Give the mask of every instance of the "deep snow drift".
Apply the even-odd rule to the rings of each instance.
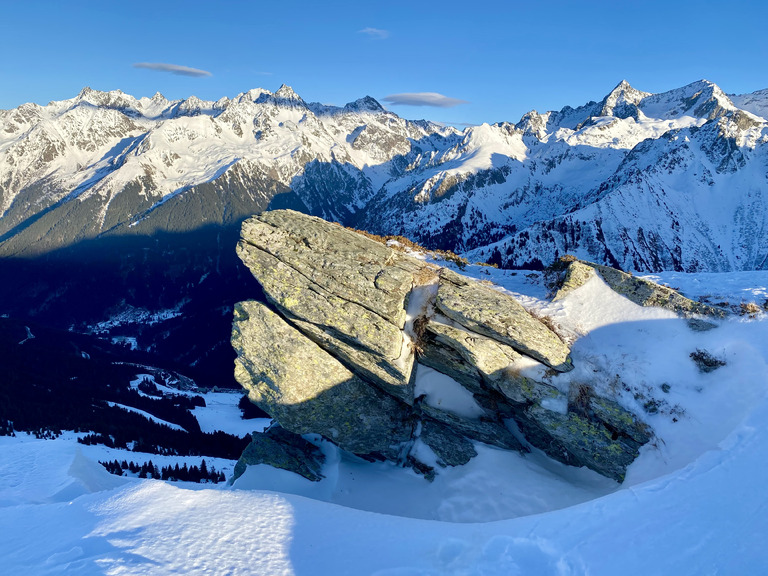
[[[314,484],[290,473],[261,466],[252,467],[232,486],[173,483],[111,476],[96,462],[116,458],[144,458],[98,446],[80,446],[70,432],[55,440],[37,440],[30,437],[0,438],[0,557],[6,574],[377,574],[381,575],[454,574],[510,575],[633,574],[759,574],[768,572],[768,493],[765,489],[768,451],[768,321],[765,316],[728,318],[711,331],[698,332],[665,310],[638,307],[614,293],[596,278],[557,303],[548,303],[540,274],[473,268],[472,275],[493,280],[521,298],[525,305],[553,318],[572,339],[575,369],[560,382],[581,381],[613,396],[648,422],[658,435],[630,468],[622,486],[589,471],[556,464],[535,451],[525,457],[478,444],[479,455],[465,467],[443,470],[432,485],[411,471],[383,463],[367,464],[324,444],[326,480]],[[661,274],[653,276],[693,297],[711,296],[713,302],[749,300],[762,304],[768,287],[768,272],[728,274]],[[204,430],[242,432],[265,425],[266,421],[241,421],[235,394],[207,394],[207,407],[194,411]],[[689,355],[703,349],[726,363],[710,373],[701,373]],[[234,462],[207,458],[208,463],[230,476]],[[145,455],[159,465],[190,459]]]

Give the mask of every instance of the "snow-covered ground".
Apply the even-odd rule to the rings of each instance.
[[[652,425],[657,438],[642,450],[622,486],[588,471],[555,464],[536,452],[524,457],[478,444],[479,455],[465,467],[442,471],[431,485],[411,471],[383,463],[367,464],[323,444],[327,459],[324,481],[314,484],[290,473],[261,466],[251,467],[233,486],[176,483],[111,476],[97,460],[122,459],[126,453],[97,446],[80,446],[70,432],[55,440],[0,437],[0,556],[5,574],[260,574],[419,576],[423,575],[739,575],[768,573],[768,465],[768,318],[729,317],[712,330],[699,333],[667,311],[640,308],[611,292],[596,278],[558,303],[547,302],[540,274],[472,267],[467,273],[494,281],[522,298],[526,306],[552,318],[574,339],[573,356],[576,369],[556,383],[584,382],[616,398]],[[660,274],[655,277],[691,296],[710,296],[713,301],[753,301],[762,305],[768,285],[766,272],[730,274]],[[265,426],[266,420],[241,421],[236,405],[238,394],[206,394],[207,407],[194,410],[204,430],[221,429],[239,434]],[[699,348],[727,363],[711,373],[700,373],[689,354]],[[206,458],[209,464],[231,476],[233,462]],[[160,466],[173,457],[146,455]]]

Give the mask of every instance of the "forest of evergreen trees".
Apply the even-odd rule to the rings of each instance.
[[[120,476],[131,474],[140,478],[151,478],[169,481],[184,481],[202,483],[217,483],[225,481],[226,477],[222,472],[216,471],[214,467],[209,468],[203,458],[199,467],[195,465],[188,467],[185,462],[181,468],[178,463],[160,468],[150,460],[140,465],[125,460],[121,462],[117,460],[105,462],[99,462],[110,473]]]
[[[164,394],[149,380],[141,383],[139,390],[130,386],[140,368],[123,362],[124,354],[116,357],[108,344],[94,337],[53,330],[0,317],[0,435],[12,435],[16,432],[29,432],[40,438],[54,438],[64,430],[89,433],[81,441],[86,444],[97,443],[113,447],[148,453],[204,456],[237,459],[250,440],[221,432],[203,433],[191,410],[206,403],[202,395]],[[185,430],[178,430],[151,420],[141,414],[120,407],[115,404],[132,407],[179,426]]]

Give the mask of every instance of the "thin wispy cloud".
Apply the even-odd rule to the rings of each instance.
[[[366,35],[371,38],[378,39],[385,39],[389,37],[389,31],[370,27],[365,28],[360,30],[357,33]]]
[[[389,104],[394,105],[420,106],[448,108],[468,103],[468,101],[449,97],[435,92],[422,92],[418,93],[402,93],[389,95],[382,99]]]
[[[157,71],[170,73],[176,75],[195,77],[203,77],[212,76],[211,72],[199,69],[167,63],[151,63],[144,62],[140,63],[134,63],[133,67],[153,70]]]

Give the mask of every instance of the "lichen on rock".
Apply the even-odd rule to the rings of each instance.
[[[238,355],[235,364],[235,377],[248,392],[249,399],[277,420],[283,428],[298,434],[318,433],[343,448],[357,454],[376,454],[395,459],[399,456],[396,445],[409,439],[411,431],[407,406],[367,383],[261,303],[252,300],[236,304],[232,343]]]
[[[252,433],[252,439],[237,462],[235,466],[231,483],[238,479],[245,471],[248,465],[266,464],[276,468],[283,469],[298,474],[311,481],[319,481],[323,478],[322,467],[325,457],[318,448],[300,436],[287,431],[275,423],[274,424],[263,433],[257,432]]]

